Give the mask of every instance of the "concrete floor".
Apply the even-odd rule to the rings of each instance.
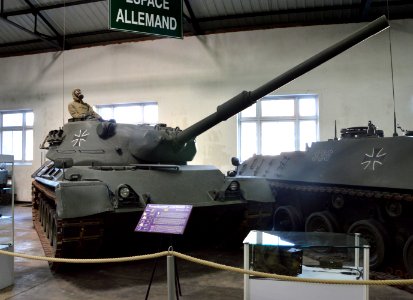
[[[62,273],[55,273],[50,270],[46,262],[15,258],[15,278],[13,286],[0,290],[0,299],[22,300],[27,299],[57,299],[61,300],[70,299],[145,299],[146,292],[155,261],[151,260],[128,263],[110,264],[72,265]],[[243,275],[213,269],[177,259],[177,261],[182,291],[182,299],[243,299]],[[44,255],[36,234],[32,226],[31,209],[28,205],[21,205],[16,207],[15,226],[15,252],[37,255]],[[212,247],[181,252],[200,258],[241,268],[243,256],[242,249],[228,250]],[[158,262],[153,283],[148,299],[167,299],[166,272],[166,258],[161,258]],[[389,299],[413,299],[413,294],[391,287],[370,287],[370,300]],[[273,299],[277,299],[276,292]]]

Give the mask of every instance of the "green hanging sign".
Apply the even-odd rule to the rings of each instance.
[[[182,0],[109,0],[109,28],[116,30],[127,31],[146,34],[157,35],[179,38],[183,38],[182,19]]]

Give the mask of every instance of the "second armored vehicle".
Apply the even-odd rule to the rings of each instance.
[[[370,263],[373,268],[388,266],[398,269],[397,275],[404,276],[402,267],[397,265],[401,256],[408,272],[413,276],[413,185],[409,175],[413,167],[413,159],[411,153],[413,149],[413,138],[410,132],[404,136],[383,137],[383,132],[369,122],[368,126],[346,128],[341,131],[341,139],[333,139],[322,142],[315,142],[305,151],[287,152],[274,156],[255,156],[242,163],[233,179],[241,180],[251,176],[267,179],[276,198],[276,208],[273,218],[275,230],[288,231],[315,231],[361,233],[369,242],[371,247]]]

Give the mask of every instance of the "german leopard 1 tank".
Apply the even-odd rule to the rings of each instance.
[[[367,38],[388,27],[386,19],[382,17],[364,27],[355,33],[252,91],[241,93],[218,107],[217,111],[184,130],[169,127],[163,124],[153,126],[120,124],[108,121],[87,120],[67,122],[62,129],[50,131],[45,140],[48,161],[33,174],[33,218],[35,227],[41,239],[46,255],[60,257],[94,256],[110,232],[115,234],[127,231],[133,231],[135,227],[121,228],[123,221],[130,215],[136,224],[140,215],[147,204],[184,204],[193,206],[193,211],[188,226],[198,217],[207,216],[202,227],[219,226],[220,222],[231,220],[238,226],[255,204],[265,206],[269,216],[272,216],[274,201],[268,186],[268,194],[258,200],[244,194],[236,180],[226,180],[225,175],[213,166],[188,165],[196,153],[195,137],[253,104],[259,99]]]
[[[369,122],[368,126],[346,128],[341,130],[341,139],[336,138],[321,142],[315,142],[304,151],[287,152],[274,156],[257,155],[243,162],[232,179],[240,180],[252,176],[267,179],[276,198],[276,207],[273,218],[273,229],[285,231],[313,231],[361,233],[370,243],[370,266],[377,269],[398,269],[398,276],[403,269],[399,258],[402,257],[407,271],[413,276],[413,185],[409,176],[413,166],[413,160],[411,154],[413,147],[413,138],[410,132],[403,136],[383,137],[383,132]]]

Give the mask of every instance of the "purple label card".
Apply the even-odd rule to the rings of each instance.
[[[156,204],[148,204],[145,209],[135,229],[135,232],[150,232],[155,233],[178,234],[183,234],[190,215],[192,209],[192,205],[178,205]]]

